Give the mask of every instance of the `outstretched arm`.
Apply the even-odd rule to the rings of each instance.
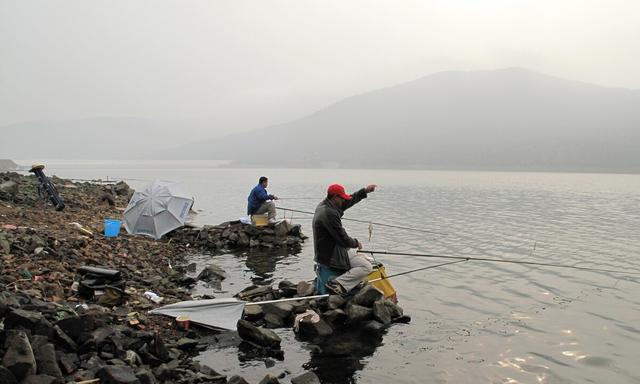
[[[342,208],[343,211],[351,207],[363,199],[367,197],[368,193],[370,193],[374,192],[378,185],[372,184],[366,187],[359,190],[354,193],[351,194],[352,198],[351,200],[347,200]]]

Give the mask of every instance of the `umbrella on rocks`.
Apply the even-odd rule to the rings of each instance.
[[[147,185],[142,191],[134,193],[124,213],[124,226],[129,234],[140,234],[150,236],[156,239],[160,238],[165,234],[184,225],[185,220],[193,203],[193,199],[185,187],[174,181],[154,180],[151,184]]]

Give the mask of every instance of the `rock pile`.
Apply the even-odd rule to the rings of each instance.
[[[277,247],[290,247],[298,250],[307,237],[302,233],[300,225],[293,225],[284,219],[277,223],[263,227],[258,227],[248,224],[244,224],[239,221],[232,221],[213,226],[207,225],[201,228],[185,227],[176,230],[167,235],[171,241],[205,250],[212,253],[217,253],[242,250],[248,248],[262,248],[271,249]]]
[[[270,351],[271,356],[279,349],[280,339],[269,328],[292,327],[300,339],[317,342],[339,330],[343,331],[350,328],[363,329],[372,333],[380,333],[393,323],[410,323],[410,317],[404,314],[402,308],[391,300],[384,297],[383,293],[372,285],[367,284],[356,293],[348,298],[331,294],[328,298],[310,299],[303,298],[313,294],[313,287],[307,282],[303,281],[297,284],[287,281],[281,281],[276,289],[271,286],[250,286],[235,296],[244,301],[263,301],[286,298],[300,298],[296,300],[258,305],[246,305],[243,319],[238,322],[239,335],[246,341],[257,347]]]

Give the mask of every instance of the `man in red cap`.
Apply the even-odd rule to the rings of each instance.
[[[328,187],[327,196],[316,208],[312,223],[313,231],[315,260],[317,264],[317,271],[324,270],[330,270],[332,275],[340,275],[334,279],[328,281],[325,288],[335,294],[345,294],[362,282],[372,270],[371,264],[362,256],[358,256],[354,249],[363,249],[360,241],[348,235],[342,225],[341,219],[345,210],[367,197],[367,194],[375,191],[377,185],[369,185],[350,195],[346,193],[344,187],[338,184],[333,184]],[[319,287],[321,292],[325,287]],[[317,274],[320,282],[320,273]]]

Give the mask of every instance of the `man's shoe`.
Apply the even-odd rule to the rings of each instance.
[[[330,293],[337,295],[344,295],[347,293],[343,286],[334,280],[329,280],[325,285],[325,286]]]

